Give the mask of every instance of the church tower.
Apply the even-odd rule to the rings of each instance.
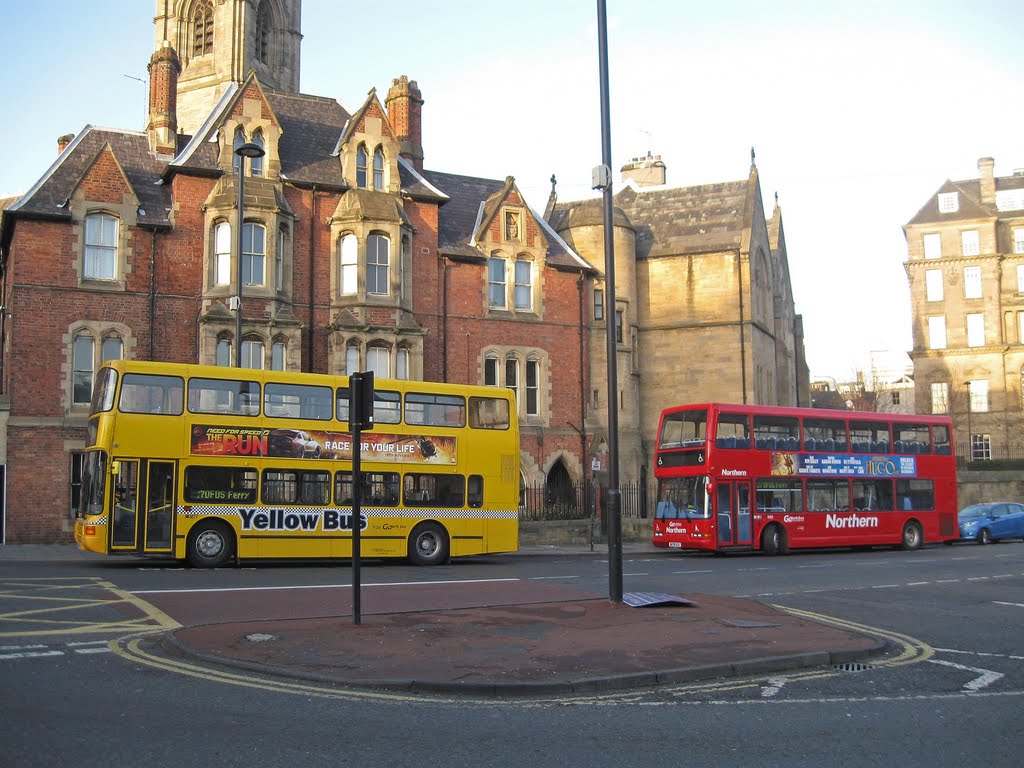
[[[156,0],[155,29],[155,50],[159,51],[169,45],[177,52],[181,70],[177,82],[177,130],[192,135],[200,126],[231,82],[240,83],[252,69],[263,85],[276,90],[298,93],[299,89],[301,0]]]

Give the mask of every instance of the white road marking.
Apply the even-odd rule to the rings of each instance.
[[[64,656],[64,651],[42,651],[40,652],[27,652],[4,654],[0,654],[0,660],[7,660],[27,658],[35,658],[57,656]]]
[[[1003,605],[1024,608],[1024,604],[1020,603],[1016,603],[999,601],[992,601],[998,605]]]
[[[771,698],[778,694],[782,689],[788,680],[786,677],[772,677],[767,680],[768,685],[762,687],[761,694],[762,698]]]
[[[928,662],[950,667],[964,671],[979,673],[978,677],[963,686],[964,690],[975,692],[1004,677],[1002,673],[992,671],[978,668],[970,667],[952,662],[935,659],[929,659]]]

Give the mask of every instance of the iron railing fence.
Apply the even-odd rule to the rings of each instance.
[[[581,481],[574,483],[554,485],[544,484],[522,487],[520,493],[519,519],[524,520],[571,520],[598,517],[605,519],[604,511],[607,507],[607,489],[588,481]],[[620,515],[624,518],[646,518],[648,493],[642,482],[620,483]]]
[[[1010,469],[1013,465],[1024,463],[1024,443],[1007,444],[995,443],[974,443],[973,452],[971,443],[964,441],[956,444],[957,469],[978,469],[1006,467]]]

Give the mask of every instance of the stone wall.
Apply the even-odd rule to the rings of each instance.
[[[960,509],[975,503],[1001,501],[1011,501],[1024,502],[1024,472],[1017,470],[958,471],[958,503]]]

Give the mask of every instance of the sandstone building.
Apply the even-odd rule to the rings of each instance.
[[[58,157],[23,197],[0,203],[0,271],[2,275],[0,440],[7,492],[5,542],[70,541],[93,375],[105,359],[121,357],[232,366],[240,344],[243,366],[338,374],[372,369],[377,376],[514,387],[519,400],[523,484],[589,479],[607,453],[604,312],[617,312],[623,479],[638,479],[649,462],[659,408],[671,403],[712,399],[807,405],[807,383],[800,319],[793,309],[781,213],[765,218],[756,167],[744,181],[672,190],[652,158],[624,171],[633,178],[616,196],[616,256],[619,279],[614,305],[604,296],[602,232],[594,201],[560,202],[554,192],[543,214],[530,208],[512,178],[486,179],[427,169],[421,137],[424,98],[415,80],[398,76],[383,97],[374,90],[351,112],[337,100],[299,93],[301,0],[158,0],[150,72],[149,122],[143,131],[87,127],[60,140]],[[236,246],[237,146],[259,144],[267,154],[247,167],[241,254]],[[231,305],[240,258],[244,287],[243,330],[238,339]]]
[[[911,291],[915,398],[919,411],[953,415],[958,455],[975,459],[1001,459],[1020,449],[1024,410],[1024,171],[996,178],[992,157],[978,160],[979,178],[960,181],[946,181],[904,227],[908,251],[905,265]]]

